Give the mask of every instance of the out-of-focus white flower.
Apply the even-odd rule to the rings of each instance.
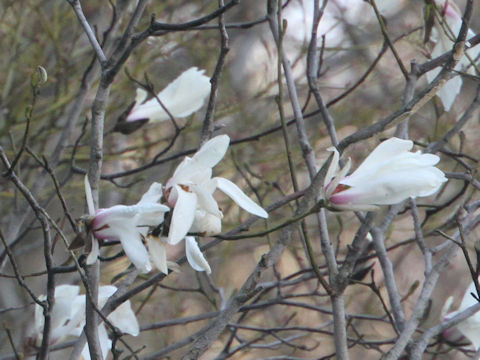
[[[134,336],[138,336],[140,332],[139,325],[134,312],[131,307],[131,302],[128,300],[114,310],[107,318],[111,323],[114,326],[122,332]],[[108,352],[111,348],[112,342],[109,338],[104,322],[102,322],[98,328],[99,340],[102,353],[103,359],[107,359]],[[103,307],[110,296],[112,296],[117,290],[116,286],[108,285],[99,287],[98,304],[99,308]],[[88,345],[86,345],[82,351],[83,360],[90,360],[90,355]],[[79,336],[83,329],[84,323],[82,323],[80,327],[77,327],[77,335]],[[81,295],[80,297],[83,304],[85,303],[85,295]]]
[[[75,334],[76,330],[85,320],[84,304],[79,301],[79,287],[71,285],[60,285],[55,288],[54,296],[55,302],[50,314],[51,322],[50,345],[58,343],[69,336]],[[43,309],[40,305],[36,304],[34,314],[34,323],[32,327],[30,336],[34,341],[35,346],[41,346],[44,324],[44,320]],[[39,301],[44,301],[48,298],[44,295],[38,297]]]
[[[203,104],[206,98],[210,93],[210,81],[208,77],[204,75],[205,70],[200,70],[196,67],[192,67],[184,72],[172,82],[155,97],[145,102],[148,95],[146,91],[140,88],[137,89],[135,104],[126,119],[127,122],[138,121],[147,119],[152,122],[159,122],[169,119],[169,115],[160,104],[158,99],[174,118],[179,118],[188,116],[199,109]]]
[[[213,196],[213,192],[218,188],[226,194],[243,209],[259,217],[268,218],[267,212],[245,195],[241,189],[229,180],[219,177],[212,178],[212,169],[224,156],[228,148],[230,138],[226,135],[220,135],[206,142],[192,158],[186,157],[179,165],[171,178],[167,181],[165,195],[169,205],[174,208],[172,215],[167,242],[171,244],[176,244],[184,238],[190,230],[209,234],[218,233],[221,229],[221,220],[223,216]]]
[[[146,235],[150,226],[156,226],[163,222],[164,218],[164,213],[170,210],[167,206],[158,203],[163,193],[162,185],[158,183],[153,183],[137,204],[129,206],[123,205],[117,205],[104,209],[100,209],[95,212],[95,216],[92,222],[92,229],[94,234],[98,239],[115,240],[120,240],[125,253],[136,268],[143,272],[148,272],[152,269],[149,259],[149,254],[142,242],[142,236]]]
[[[85,323],[85,295],[79,295],[80,287],[73,285],[60,285],[55,288],[55,301],[50,313],[51,317],[51,325],[50,346],[60,342],[69,336],[80,336],[83,330]],[[139,334],[139,325],[135,315],[131,308],[130,301],[125,301],[107,317],[114,326],[124,333],[136,336]],[[43,308],[37,304],[35,308],[34,324],[32,328],[31,335],[35,342],[35,346],[41,346],[44,323]],[[103,322],[99,326],[99,339],[104,360],[107,357],[108,351],[111,347],[111,341],[108,337],[107,331]],[[110,296],[114,294],[118,289],[114,286],[99,286],[99,308],[103,307]],[[91,359],[90,357],[87,344],[82,351],[82,355],[85,360]],[[45,300],[47,296],[41,295],[38,300]]]
[[[462,340],[462,335],[470,341],[476,349],[480,349],[480,312],[478,312],[454,326],[444,331],[442,335],[448,340],[455,342]],[[476,299],[470,294],[472,293],[477,294],[475,285],[473,282],[466,291],[458,310],[445,314],[449,309],[452,303],[453,297],[449,297],[446,302],[442,314],[445,320],[449,320],[461,312],[478,303]]]
[[[413,142],[409,140],[404,140],[394,137],[379,144],[352,175],[346,176],[350,168],[350,159],[344,168],[339,171],[339,155],[336,149],[330,148],[334,153],[331,163],[326,175],[324,185],[324,197],[333,208],[348,210],[376,210],[378,205],[389,205],[398,203],[410,197],[425,196],[431,195],[438,191],[442,183],[447,181],[443,172],[434,166],[439,162],[439,157],[435,155],[409,152],[413,146]]]
[[[459,9],[453,0],[435,0],[438,11],[443,17],[443,23],[435,22],[435,26],[432,33],[432,39],[436,42],[431,54],[432,58],[436,58],[446,52],[452,50],[454,43],[459,33],[462,23],[462,15]],[[437,93],[442,102],[444,109],[448,112],[451,108],[458,94],[460,93],[462,85],[462,77],[458,74],[444,84]],[[474,71],[469,59],[464,55],[457,64],[454,70],[461,71],[466,69],[470,72]],[[441,69],[437,68],[427,73],[427,80],[430,82],[437,76]],[[480,54],[480,47],[478,46],[467,52],[473,60]],[[467,40],[476,34],[469,28],[467,36]]]

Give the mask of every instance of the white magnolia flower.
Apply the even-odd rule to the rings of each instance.
[[[218,188],[226,194],[243,209],[259,217],[268,218],[267,212],[245,195],[241,189],[229,180],[219,177],[212,178],[212,169],[224,156],[228,148],[230,138],[226,135],[220,135],[206,142],[192,158],[186,157],[179,165],[171,178],[167,181],[165,192],[168,204],[174,208],[167,240],[168,244],[176,244],[184,238],[189,231],[200,232],[210,234],[221,232],[221,220],[223,216],[213,196],[213,192]]]
[[[439,12],[443,17],[443,23],[435,22],[435,26],[432,33],[432,39],[436,42],[431,54],[433,59],[452,49],[461,27],[462,23],[462,15],[459,9],[453,0],[435,0]],[[458,75],[447,81],[440,89],[437,93],[442,102],[445,111],[449,111],[461,90],[462,84],[462,77]],[[470,60],[464,55],[455,67],[455,70],[462,71],[468,68],[469,73],[474,71],[470,63]],[[436,77],[441,70],[439,67],[427,73],[427,79],[430,83]],[[467,52],[473,60],[476,58],[480,51],[478,46]],[[467,36],[467,40],[476,34],[469,28]]]
[[[203,104],[205,100],[210,93],[210,79],[204,75],[205,70],[200,70],[196,67],[192,67],[184,72],[172,82],[155,97],[147,101],[145,101],[149,93],[138,87],[134,106],[126,119],[127,122],[138,121],[147,119],[152,122],[159,122],[169,119],[169,115],[160,104],[158,100],[161,102],[174,118],[179,118],[188,116],[199,109]]]
[[[442,334],[445,338],[451,341],[457,342],[461,340],[464,335],[473,345],[476,349],[480,349],[480,312],[478,312],[456,325],[444,331]],[[461,312],[478,303],[476,299],[470,293],[477,294],[475,285],[473,282],[466,291],[463,298],[460,306],[457,311],[450,312],[443,316],[445,320],[449,320]],[[446,302],[444,308],[443,313],[447,312],[453,300],[453,297],[449,297]]]
[[[339,171],[339,155],[336,149],[331,149],[334,153],[331,163],[326,175],[324,185],[324,196],[331,206],[338,209],[361,210],[377,210],[377,205],[392,205],[412,197],[431,195],[438,191],[441,185],[447,180],[443,172],[434,166],[439,162],[439,157],[435,155],[409,152],[413,146],[413,142],[409,140],[404,140],[394,137],[379,144],[352,175],[346,176],[350,168],[350,160],[344,168]]]
[[[69,336],[80,336],[83,330],[85,323],[85,295],[79,295],[80,287],[73,285],[60,285],[55,288],[55,301],[51,311],[51,325],[50,346],[60,342]],[[111,313],[107,318],[114,326],[124,333],[136,336],[139,334],[139,325],[135,315],[131,308],[130,301],[127,300]],[[34,340],[36,346],[41,346],[44,322],[43,310],[41,306],[36,303],[35,308],[34,324],[32,328],[31,336]],[[104,360],[106,358],[112,342],[108,337],[107,331],[103,322],[99,326],[99,339]],[[99,308],[103,307],[109,297],[117,291],[117,287],[109,285],[110,286],[100,286],[99,291]],[[86,345],[82,352],[82,356],[86,360],[90,359],[88,345]],[[41,295],[38,299],[45,300],[47,296]]]
[[[50,345],[57,344],[67,337],[74,334],[76,328],[80,326],[85,320],[84,304],[78,301],[79,295],[79,287],[71,285],[60,285],[55,288],[54,296],[55,302],[50,314],[51,320]],[[30,336],[34,341],[35,346],[40,346],[42,342],[44,323],[43,309],[40,305],[36,304],[34,314],[34,323],[32,327]],[[38,297],[39,301],[44,301],[48,298],[44,295]]]
[[[164,218],[164,213],[170,210],[167,206],[158,203],[163,193],[162,185],[158,183],[153,183],[137,204],[129,206],[123,205],[117,205],[104,209],[100,209],[95,212],[95,216],[92,222],[92,229],[96,238],[110,240],[119,240],[127,256],[137,269],[143,272],[148,272],[152,269],[149,259],[149,254],[142,242],[142,237],[146,235],[150,226],[156,226],[163,222]]]

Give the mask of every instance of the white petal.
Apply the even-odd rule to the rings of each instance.
[[[108,317],[112,324],[123,332],[129,334],[133,336],[138,336],[140,331],[138,322],[134,312],[131,307],[131,303],[128,299],[127,301],[123,303],[112,312]]]
[[[139,107],[147,98],[148,96],[148,92],[141,88],[137,88],[136,91],[135,104],[135,108]]]
[[[197,271],[206,271],[208,275],[211,273],[211,269],[208,263],[200,249],[197,243],[193,237],[187,236],[186,238],[185,236],[186,252],[187,260],[192,268]]]
[[[436,95],[441,99],[445,112],[449,112],[454,103],[457,96],[461,90],[463,81],[461,76],[457,75],[453,78],[448,80],[439,90]]]
[[[87,265],[91,265],[95,263],[99,255],[99,245],[98,240],[94,237],[93,236],[91,240],[92,242],[92,248],[90,252],[87,257],[86,261]]]
[[[330,147],[326,150],[333,152],[333,156],[328,169],[326,175],[324,179],[324,187],[326,188],[327,186],[333,179],[337,173],[339,168],[339,153],[335,147]]]
[[[181,241],[186,235],[190,229],[194,220],[196,206],[197,204],[197,197],[194,193],[185,191],[178,185],[174,187],[178,194],[171,220],[167,242],[174,245]]]
[[[209,96],[211,87],[210,80],[207,76],[204,75],[205,70],[199,70],[195,67],[192,67],[184,72],[167,86],[158,96],[162,102],[175,117],[186,117],[199,109],[203,104],[207,96]]]
[[[123,231],[119,228],[120,232],[119,239],[126,254],[130,261],[134,264],[137,269],[143,273],[146,273],[152,270],[149,260],[149,255],[147,251],[140,238],[140,234],[136,231],[129,228],[122,229]]]
[[[202,209],[209,213],[218,217],[222,215],[218,207],[217,203],[210,192],[203,187],[194,184],[190,187],[197,196],[197,200],[198,202],[197,207]]]
[[[86,197],[87,205],[89,213],[89,215],[94,216],[95,214],[95,209],[94,204],[91,187],[88,178],[88,174],[86,174],[84,178],[85,193]]]
[[[104,285],[99,287],[98,301],[99,305],[100,308],[104,306],[107,301],[118,289],[116,286],[110,285]]]
[[[230,139],[228,135],[220,135],[211,139],[205,143],[203,145],[191,159],[205,167],[210,168],[214,167],[220,160],[224,157],[230,143]]]
[[[236,203],[242,208],[248,212],[263,218],[268,218],[268,213],[247,196],[243,192],[239,187],[232,182],[224,178],[218,177],[213,179],[217,182],[217,187],[226,194]]]
[[[163,274],[168,274],[167,257],[165,246],[159,241],[158,241],[151,236],[147,236],[146,239],[147,244],[151,259],[156,268],[160,270]]]
[[[392,157],[397,156],[402,153],[407,152],[412,149],[414,143],[410,140],[405,140],[394,137],[379,144],[369,155],[351,176],[352,177],[360,177],[367,176],[372,173],[376,171],[378,167],[385,163],[390,161]]]
[[[197,210],[195,214],[195,219],[190,230],[191,232],[206,233],[207,235],[211,235],[220,233],[222,225],[221,222],[223,216],[220,212],[220,216],[217,216],[202,210]]]
[[[146,193],[144,193],[141,199],[137,204],[137,205],[141,205],[151,203],[157,203],[161,198],[163,194],[163,189],[162,184],[155,182],[151,184],[151,185]]]
[[[111,350],[112,341],[109,339],[107,331],[104,323],[102,322],[98,327],[98,336],[101,349],[102,353],[103,359],[106,359],[108,355],[110,348]]]

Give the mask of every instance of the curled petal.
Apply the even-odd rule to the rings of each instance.
[[[247,196],[239,187],[232,182],[224,178],[217,177],[212,180],[215,180],[218,188],[232,199],[235,203],[248,212],[257,216],[264,218],[268,218],[268,213]]]
[[[171,220],[167,243],[174,245],[181,241],[186,235],[190,229],[194,220],[197,201],[197,197],[194,193],[183,190],[180,186],[176,185],[175,188],[177,195],[176,201]]]
[[[211,269],[208,263],[194,238],[190,236],[185,237],[186,251],[187,260],[192,268],[197,271],[204,271],[208,274],[211,274]]]

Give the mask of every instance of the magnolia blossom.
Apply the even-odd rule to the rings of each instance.
[[[476,349],[480,349],[480,312],[478,312],[454,326],[444,331],[442,334],[446,339],[457,342],[461,340],[464,335],[473,345]],[[443,314],[444,320],[448,320],[479,302],[470,293],[477,294],[475,286],[473,282],[466,291],[463,298],[460,306],[458,310],[445,314],[449,309],[453,300],[453,297],[449,297],[446,302],[442,312]]]
[[[165,196],[170,206],[174,208],[167,240],[168,244],[176,244],[184,238],[189,231],[210,234],[221,232],[221,220],[223,216],[213,196],[213,192],[218,188],[226,194],[243,209],[262,218],[268,218],[267,212],[245,195],[241,189],[229,180],[219,177],[212,178],[212,169],[224,156],[228,148],[230,138],[226,135],[220,135],[206,142],[192,158],[186,157],[179,165],[173,175],[166,183]]]
[[[433,59],[452,49],[461,27],[462,23],[462,14],[453,0],[435,0],[435,3],[441,15],[443,15],[443,23],[439,24],[437,20],[435,23],[436,25],[433,30],[432,37],[435,42],[435,45],[431,53]],[[461,89],[462,85],[462,76],[455,76],[444,84],[437,93],[442,102],[445,111],[449,111]],[[467,68],[470,73],[474,71],[467,56],[463,56],[454,69],[461,72]],[[437,68],[427,73],[427,79],[430,82],[437,76],[441,69]],[[472,59],[476,58],[480,51],[478,46],[467,53]],[[467,40],[475,35],[473,31],[468,29]]]
[[[145,90],[138,88],[135,101],[135,105],[126,118],[126,122],[143,121],[159,122],[169,119],[169,114],[163,109],[162,104],[174,118],[179,118],[188,116],[199,109],[203,104],[205,100],[210,93],[210,81],[208,77],[204,75],[205,70],[200,70],[196,67],[192,67],[184,72],[174,80],[164,89],[151,99],[146,101],[148,94]]]
[[[149,259],[149,254],[142,242],[142,238],[147,234],[150,226],[156,226],[162,223],[164,219],[164,213],[170,210],[169,207],[158,203],[163,193],[162,185],[158,183],[153,183],[137,204],[129,206],[123,205],[117,205],[104,209],[100,209],[96,211],[92,222],[92,229],[96,238],[110,240],[119,240],[127,256],[137,269],[143,272],[149,272],[152,268]]]
[[[79,295],[80,290],[79,286],[71,285],[60,285],[55,288],[55,301],[50,313],[51,319],[51,323],[50,346],[60,342],[69,336],[80,336],[83,330],[85,323],[85,295]],[[124,333],[136,336],[139,334],[139,325],[135,315],[131,308],[130,301],[127,300],[118,307],[107,318],[114,326]],[[44,323],[43,308],[37,304],[35,306],[34,323],[31,329],[30,337],[33,339],[36,346],[41,346]],[[111,342],[104,324],[103,321],[98,327],[99,339],[104,360],[107,357],[108,351],[111,347]],[[117,291],[116,286],[99,286],[99,307],[103,307],[109,297]],[[82,352],[83,360],[90,360],[90,358],[87,344]],[[39,300],[46,300],[46,296],[40,295]]]
[[[364,210],[376,210],[378,205],[388,205],[395,204],[411,197],[431,195],[438,191],[442,183],[447,181],[443,172],[434,166],[439,162],[439,157],[435,155],[409,152],[413,146],[413,142],[409,140],[404,140],[397,138],[392,138],[379,144],[352,175],[346,176],[350,168],[350,159],[344,168],[339,171],[339,152],[335,149],[331,149],[334,154],[324,182],[324,196],[329,205],[337,209]]]

